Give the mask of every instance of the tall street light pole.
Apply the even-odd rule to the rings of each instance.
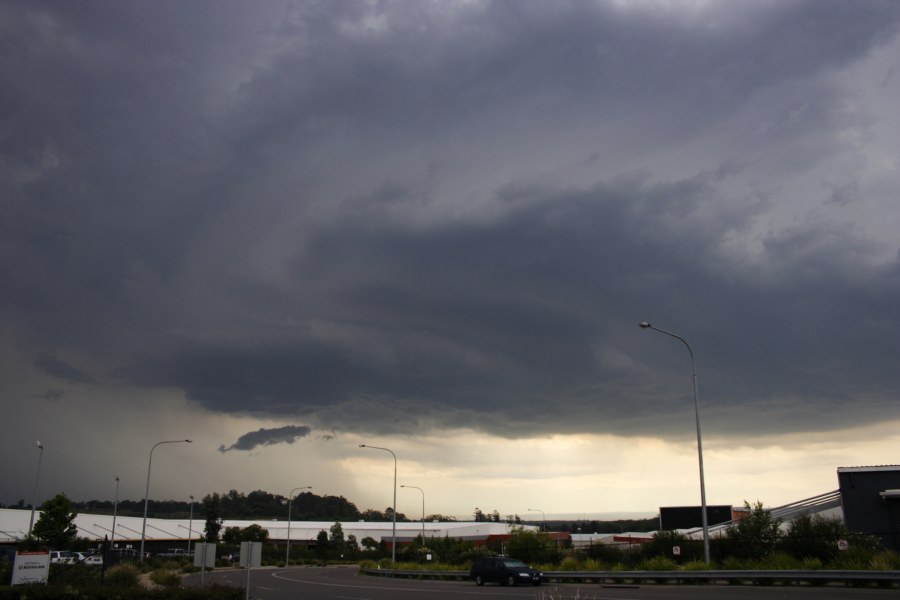
[[[696,430],[698,455],[701,499],[701,513],[704,547],[704,557],[706,564],[710,564],[710,552],[705,483],[701,429],[699,411],[698,381],[696,371],[694,353],[689,343],[682,337],[654,326],[645,320],[639,324],[642,329],[650,329],[677,339],[682,342],[689,352],[691,360]]]
[[[396,563],[396,511],[397,483],[397,458],[394,452],[387,448],[365,445],[367,444],[359,444],[359,448],[369,448],[388,452],[393,456],[394,462],[393,504],[393,512],[392,516],[393,520],[392,527],[392,563]]]
[[[424,490],[419,487],[406,485],[402,485],[399,487],[404,488],[416,489],[419,490],[422,496],[422,540],[423,548],[425,545],[425,497]]]
[[[182,440],[161,441],[155,444],[151,449],[149,456],[145,495],[143,518],[143,522],[141,534],[140,555],[140,560],[145,560],[144,549],[145,545],[148,505],[150,478],[153,452],[159,445],[175,443],[192,443],[192,440],[188,439]]]
[[[192,524],[193,513],[194,495],[189,495],[190,503],[189,530],[187,550],[187,554],[190,555],[191,553]]]
[[[35,514],[36,506],[36,497],[43,453],[44,445],[39,441],[35,441],[39,450],[39,458],[36,473],[33,493],[31,514],[28,534],[29,539],[32,534]]]
[[[303,489],[312,489],[312,486],[304,486],[295,488],[290,492],[289,497],[288,527],[287,531],[286,550],[286,554],[285,567],[289,566],[290,542],[291,518],[292,499],[294,492]]]
[[[547,531],[545,512],[540,509],[536,509],[528,508],[527,511],[538,512],[542,513],[543,528],[546,533],[546,529]]]
[[[120,480],[119,476],[115,476],[116,487],[114,505],[114,510],[112,526],[110,542],[109,548],[114,548],[115,529],[116,525],[117,512],[117,508],[119,492],[119,488]]]

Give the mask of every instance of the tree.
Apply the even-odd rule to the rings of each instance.
[[[781,520],[772,517],[771,513],[764,508],[762,502],[758,501],[752,506],[745,500],[745,508],[749,510],[748,514],[726,530],[726,545],[731,556],[746,559],[762,559],[775,550],[779,540]]]
[[[242,540],[242,533],[240,528],[236,526],[226,527],[222,535],[222,541],[227,544],[234,545],[238,545]]]
[[[837,545],[838,539],[848,539],[849,532],[843,522],[837,518],[827,518],[820,515],[812,516],[806,514],[796,517],[791,521],[787,532],[780,542],[779,549],[784,551],[799,559],[817,559],[826,564],[835,559],[839,553]]]
[[[557,550],[547,534],[526,530],[521,527],[513,527],[506,547],[507,555],[526,562],[551,562],[556,556]]]
[[[361,543],[364,549],[368,551],[373,551],[379,549],[379,542],[370,536],[367,536],[362,539]]]
[[[266,542],[269,538],[269,531],[257,524],[252,524],[240,530],[240,535],[241,541],[256,542]]]
[[[61,493],[43,503],[40,516],[33,528],[33,536],[53,548],[66,549],[77,537],[77,527],[73,521],[77,515],[72,509],[72,503],[65,494]]]
[[[222,500],[218,492],[204,497],[202,502],[205,515],[205,542],[214,543],[218,540],[223,524],[222,513]]]
[[[329,548],[329,535],[325,530],[321,530],[317,535],[316,553],[322,556],[327,555]]]
[[[331,546],[336,548],[340,548],[344,546],[345,542],[344,534],[340,523],[336,521],[330,528],[329,542]]]

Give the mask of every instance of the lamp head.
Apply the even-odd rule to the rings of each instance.
[[[192,440],[190,439],[185,439],[184,441],[187,443],[192,443]]]
[[[363,448],[367,446],[364,444],[359,444],[358,447]]]
[[[36,441],[37,446],[39,449],[43,449],[44,448],[42,443],[38,440],[39,441]]]
[[[650,328],[652,327],[651,323],[650,323],[646,321],[641,321],[639,324],[640,327],[646,329],[646,328]]]

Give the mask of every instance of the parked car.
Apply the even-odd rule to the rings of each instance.
[[[79,563],[89,566],[102,566],[103,562],[102,555],[96,552],[88,553],[83,553],[79,552],[75,554],[80,557],[78,560]]]
[[[50,550],[50,564],[70,564],[75,561],[75,557],[73,553],[69,551],[56,551]]]
[[[502,585],[515,585],[527,583],[537,586],[541,584],[543,577],[542,573],[530,567],[521,561],[505,557],[484,557],[474,559],[470,574],[470,578],[479,586],[487,582],[496,582]]]

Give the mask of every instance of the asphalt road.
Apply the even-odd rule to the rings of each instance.
[[[250,572],[250,597],[254,600],[406,600],[435,598],[441,600],[489,600],[501,598],[513,598],[533,600],[828,600],[876,600],[900,597],[897,590],[862,589],[842,587],[715,586],[642,585],[638,586],[551,584],[541,586],[506,587],[490,584],[480,587],[471,582],[431,581],[375,577],[359,575],[356,567],[296,567],[287,569],[259,568]],[[205,575],[205,582],[244,587],[247,577],[246,570],[215,570]],[[194,574],[186,581],[190,584],[199,584],[200,574]]]

